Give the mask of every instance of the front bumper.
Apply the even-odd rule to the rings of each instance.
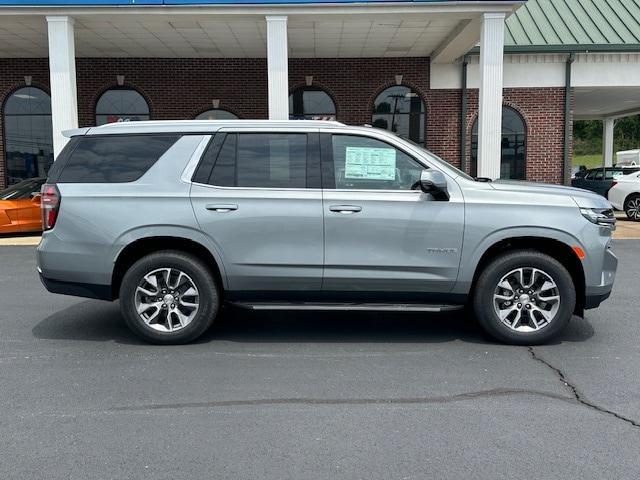
[[[597,308],[600,304],[610,296],[614,284],[618,261],[618,259],[612,251],[609,243],[606,248],[602,260],[602,266],[599,284],[586,285],[585,292],[585,302],[584,309],[590,309]]]

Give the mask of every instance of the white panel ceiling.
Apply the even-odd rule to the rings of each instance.
[[[598,118],[615,115],[622,112],[640,112],[640,87],[608,87],[578,87],[574,88],[574,116],[581,118]]]
[[[131,17],[110,15],[112,16],[78,16],[75,23],[76,53],[78,57],[200,57],[256,58],[266,57],[266,24],[263,17],[209,17],[203,21],[202,16],[166,16],[152,15]],[[382,18],[378,16],[352,15],[332,18],[300,15],[289,17],[289,49],[291,57],[379,57],[427,56],[448,36],[458,23],[457,18],[410,17]],[[4,17],[0,15],[0,57],[44,57],[48,55],[45,17]]]

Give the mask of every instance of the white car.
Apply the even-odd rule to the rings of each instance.
[[[629,219],[635,221],[640,221],[640,172],[636,172],[631,174],[622,176],[617,178],[608,193],[608,199],[614,208],[618,210],[624,210]]]

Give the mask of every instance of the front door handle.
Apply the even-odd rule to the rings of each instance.
[[[359,212],[362,210],[362,207],[355,205],[333,205],[329,207],[330,212],[331,211],[336,212],[344,214],[351,214]]]
[[[234,204],[207,204],[205,208],[208,210],[223,213],[233,211],[238,209],[238,205]]]

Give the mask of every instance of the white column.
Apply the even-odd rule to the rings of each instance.
[[[478,176],[495,179],[500,177],[501,151],[502,95],[503,79],[504,29],[505,13],[485,13],[482,17],[480,48],[480,74],[478,128]]]
[[[47,16],[48,30],[49,58],[53,139],[54,156],[58,155],[68,140],[60,133],[64,130],[78,128],[76,76],[74,32],[74,21],[72,17],[66,16]]]
[[[613,148],[614,130],[615,120],[612,118],[605,118],[603,121],[603,155],[604,163],[605,167],[609,167],[613,166]]]
[[[267,57],[268,79],[268,95],[269,119],[274,120],[285,120],[289,119],[288,64],[287,16],[266,16],[267,28]]]

